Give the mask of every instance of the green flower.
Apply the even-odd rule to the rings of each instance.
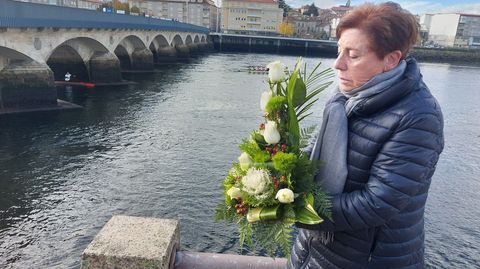
[[[279,152],[274,155],[272,159],[274,168],[283,174],[289,174],[293,168],[294,168],[297,161],[297,156],[293,153],[289,153]]]

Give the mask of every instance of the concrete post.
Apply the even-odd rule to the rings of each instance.
[[[85,250],[82,256],[81,269],[98,269],[102,268],[129,269],[145,269],[149,268],[164,269],[240,269],[282,269],[286,267],[287,260],[283,258],[276,258],[253,256],[245,256],[230,254],[206,253],[178,251],[180,239],[179,223],[175,220],[122,216],[114,216],[104,227]]]
[[[150,268],[163,269],[170,269],[173,265],[175,251],[180,242],[180,236],[179,223],[177,220],[148,218],[125,216],[113,216],[89,245],[82,255],[81,269],[97,269],[101,268],[132,269]]]

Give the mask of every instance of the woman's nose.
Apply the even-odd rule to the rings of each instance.
[[[345,70],[346,68],[344,60],[343,53],[339,53],[339,54],[336,59],[334,63],[334,68],[340,70]]]

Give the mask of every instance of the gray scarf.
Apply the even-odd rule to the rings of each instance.
[[[406,63],[403,59],[397,67],[387,72],[376,75],[366,83],[360,87],[347,92],[339,91],[327,104],[324,110],[322,125],[310,156],[310,160],[320,160],[322,165],[318,173],[315,178],[315,181],[320,183],[324,191],[332,196],[343,192],[348,173],[347,164],[348,134],[348,120],[357,105],[363,103],[373,96],[388,89],[393,85],[400,81],[406,68]],[[321,236],[325,244],[333,239],[333,233],[322,233]]]

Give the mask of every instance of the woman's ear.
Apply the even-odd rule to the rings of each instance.
[[[395,51],[388,53],[384,58],[384,70],[382,71],[386,72],[389,71],[393,69],[399,64],[400,60],[402,57],[402,52],[399,50],[395,50]]]

